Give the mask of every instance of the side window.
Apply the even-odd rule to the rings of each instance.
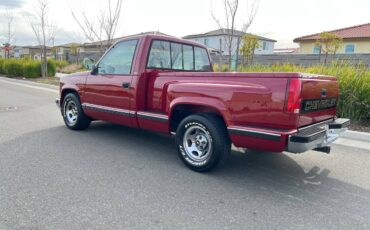
[[[157,68],[170,69],[171,67],[171,61],[170,46],[170,42],[162,41],[153,41],[152,44],[149,56],[147,67],[150,68]]]
[[[124,41],[117,44],[113,47],[109,51],[98,64],[98,74],[130,74],[134,55],[136,48],[138,40],[131,40],[129,41]]]
[[[184,70],[194,70],[194,60],[193,47],[188,45],[182,45],[183,48]]]
[[[172,66],[171,68],[175,70],[183,70],[183,61],[182,46],[181,44],[173,43],[171,43],[171,50]]]
[[[194,47],[195,57],[195,70],[206,71],[211,71],[211,68],[209,59],[207,51],[204,48]]]
[[[172,42],[157,40],[153,40],[151,46],[146,68],[161,69],[181,70],[188,71],[211,71],[211,66],[208,54],[206,49],[190,45],[181,44],[181,43]]]

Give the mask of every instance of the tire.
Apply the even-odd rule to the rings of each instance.
[[[218,117],[206,114],[195,114],[189,116],[182,120],[177,129],[176,136],[176,143],[178,150],[178,154],[180,158],[187,167],[195,171],[202,172],[210,171],[220,163],[226,156],[230,155],[231,147],[231,143],[225,126],[222,120]]]
[[[91,119],[84,114],[79,98],[75,93],[68,93],[64,98],[62,105],[62,114],[65,125],[70,129],[75,130],[82,130],[88,128],[91,122]]]

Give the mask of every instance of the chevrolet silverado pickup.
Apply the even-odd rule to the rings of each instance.
[[[345,131],[350,119],[336,118],[336,107],[338,100],[338,83],[335,77],[298,73],[260,73],[214,72],[207,48],[197,43],[164,35],[140,35],[122,39],[114,44],[93,67],[91,71],[73,74],[63,77],[60,81],[60,97],[56,100],[67,127],[73,130],[80,130],[88,128],[92,120],[100,120],[131,127],[138,128],[174,135],[179,157],[188,168],[197,171],[208,171],[215,167],[231,152],[231,143],[237,147],[248,148],[261,151],[301,153],[310,150],[314,150],[328,153],[330,149],[329,144],[336,140],[341,132]]]

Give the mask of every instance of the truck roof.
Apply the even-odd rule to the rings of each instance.
[[[127,40],[130,39],[149,39],[154,40],[152,39],[162,40],[180,43],[192,45],[207,49],[210,48],[206,46],[197,42],[172,36],[168,35],[158,34],[138,34],[136,35],[132,35],[124,37],[116,41],[115,44],[121,41]]]

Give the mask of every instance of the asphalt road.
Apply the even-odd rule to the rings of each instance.
[[[0,79],[0,145],[0,229],[370,229],[370,150],[334,144],[332,154],[328,155],[316,152],[309,152],[299,155],[233,151],[231,157],[223,167],[206,174],[196,173],[186,168],[178,158],[172,137],[95,121],[87,131],[71,131],[66,128],[54,103],[57,92],[7,83]],[[5,106],[18,107],[14,110],[4,110]]]

